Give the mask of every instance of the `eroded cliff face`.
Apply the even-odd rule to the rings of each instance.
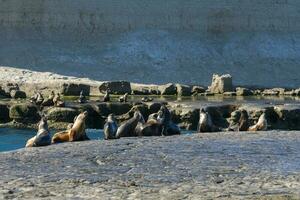
[[[232,73],[235,85],[250,85],[299,87],[300,83],[300,22],[300,1],[296,0],[226,0],[171,0],[162,1],[158,0],[99,0],[29,0],[25,1],[13,0],[0,0],[0,65],[12,66],[43,71],[50,71],[67,75],[84,76],[101,80],[127,80],[135,82],[152,83],[178,82],[192,84],[200,84],[209,85],[212,73]]]

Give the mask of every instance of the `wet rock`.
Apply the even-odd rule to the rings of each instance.
[[[180,96],[190,96],[192,92],[192,87],[187,85],[177,84],[176,85],[177,95]]]
[[[156,85],[149,85],[141,84],[131,83],[131,86],[132,94],[137,95],[159,95],[160,93],[159,89],[158,91],[158,86]]]
[[[279,118],[277,122],[273,127],[275,128],[289,130],[300,130],[300,109],[299,105],[281,105],[279,106],[275,106],[274,109],[276,113],[277,113]]]
[[[38,113],[38,109],[35,105],[26,103],[22,103],[24,104],[20,104],[12,105],[10,108],[9,113],[9,117],[14,120],[18,122],[37,122],[40,118],[39,114]]]
[[[200,109],[185,109],[187,110],[182,110],[182,112],[180,112],[180,127],[187,130],[192,130],[196,131],[197,129],[198,124],[199,120]]]
[[[149,113],[152,114],[153,113],[157,113],[163,104],[162,103],[154,102],[149,104],[148,105]]]
[[[283,88],[275,88],[271,89],[265,89],[262,93],[262,95],[267,96],[273,96],[284,95],[285,91],[285,89]]]
[[[99,110],[99,114],[102,116],[108,116],[109,114],[120,115],[127,113],[132,108],[132,104],[128,103],[110,102],[103,102],[105,103],[101,103],[97,104],[97,106]]]
[[[98,106],[93,104],[86,104],[84,105],[77,105],[76,107],[76,111],[77,109],[79,113],[86,111],[88,112],[88,115],[86,120],[86,124],[87,128],[99,129],[103,129],[103,128],[105,121],[106,118],[100,114],[100,111]]]
[[[54,122],[66,122],[70,123],[74,121],[75,115],[76,117],[79,113],[79,111],[75,109],[71,108],[61,107],[53,107],[46,110],[46,116],[49,121]]]
[[[237,96],[236,92],[224,92],[223,95],[226,96]]]
[[[126,93],[131,94],[131,86],[130,82],[124,81],[113,81],[109,82],[105,82],[103,83],[99,86],[99,90],[101,93],[105,93],[108,89],[109,90],[111,94],[122,95]]]
[[[26,98],[26,93],[22,91],[18,90],[11,90],[10,94],[11,98],[17,99],[20,98]]]
[[[167,84],[163,85],[160,85],[158,88],[160,92],[161,95],[176,95],[177,91],[176,86],[174,84],[170,83]]]
[[[66,96],[79,96],[81,91],[83,91],[83,95],[88,96],[90,95],[90,87],[89,85],[73,83],[66,83],[62,84],[61,94],[62,94]]]
[[[212,78],[212,83],[210,87],[209,85],[209,91],[212,93],[219,94],[223,94],[225,92],[229,92],[233,91],[232,78],[232,76],[230,74],[222,75],[221,76],[216,74],[214,74]]]
[[[0,122],[3,123],[8,122],[9,120],[9,109],[7,105],[5,104],[0,104]]]
[[[204,87],[200,86],[193,86],[192,89],[192,94],[196,94],[205,93],[206,89]]]
[[[236,91],[237,96],[250,96],[254,94],[252,90],[246,88],[238,87],[237,86]]]

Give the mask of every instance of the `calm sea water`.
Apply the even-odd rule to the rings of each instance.
[[[0,152],[7,151],[15,150],[21,148],[25,146],[27,140],[36,135],[36,130],[28,129],[20,129],[4,128],[0,128]],[[104,137],[103,130],[87,129],[87,133],[90,138],[94,140],[99,139],[103,139]],[[52,136],[55,132],[56,131],[51,131]]]

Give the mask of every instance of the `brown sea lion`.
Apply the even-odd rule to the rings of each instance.
[[[57,93],[53,99],[54,106],[59,107],[64,107],[65,105],[64,101],[62,101],[59,93]]]
[[[239,121],[239,131],[248,131],[249,127],[249,118],[248,114],[246,110],[242,109],[241,111],[241,115]]]
[[[116,139],[116,135],[118,127],[114,116],[113,114],[110,114],[107,119],[105,124],[104,125],[104,135],[106,140],[111,139]]]
[[[181,134],[180,129],[171,119],[171,114],[168,108],[164,105],[162,105],[158,113],[157,121],[162,125],[162,131],[161,135],[168,136],[173,135],[177,135]]]
[[[124,137],[132,137],[136,136],[135,134],[135,130],[138,124],[141,119],[142,116],[140,112],[139,111],[135,111],[134,116],[130,119],[122,124],[118,129],[116,135],[117,138]]]
[[[35,136],[28,140],[25,147],[33,147],[46,146],[51,144],[51,141],[50,132],[48,128],[47,119],[44,117],[42,117],[39,123],[38,127],[38,131],[36,135],[37,136]]]
[[[67,142],[79,141],[88,140],[88,138],[85,131],[86,125],[85,127],[85,122],[88,115],[88,112],[86,111],[81,113],[76,117],[76,118],[74,123],[71,129],[57,133],[52,137],[52,143]]]
[[[42,102],[42,106],[53,106],[54,105],[53,100],[55,96],[54,90],[53,92],[52,90],[48,98],[46,99]]]
[[[263,113],[259,118],[258,122],[254,125],[250,127],[249,127],[248,131],[266,131],[267,129],[268,124],[267,121],[265,113]]]
[[[200,111],[200,117],[198,127],[198,132],[215,132],[219,131],[219,128],[218,128],[214,125],[212,121],[211,116],[208,112],[207,113],[203,107]]]

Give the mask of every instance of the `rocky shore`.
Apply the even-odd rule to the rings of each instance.
[[[154,199],[239,199],[299,199],[300,171],[299,165],[300,159],[300,132],[279,132],[273,131],[254,134],[218,133],[185,135],[169,137],[131,138],[107,141],[92,141],[62,144],[39,148],[24,149],[0,154],[0,167],[1,171],[0,188],[0,198],[7,199],[17,198],[22,199]]]

